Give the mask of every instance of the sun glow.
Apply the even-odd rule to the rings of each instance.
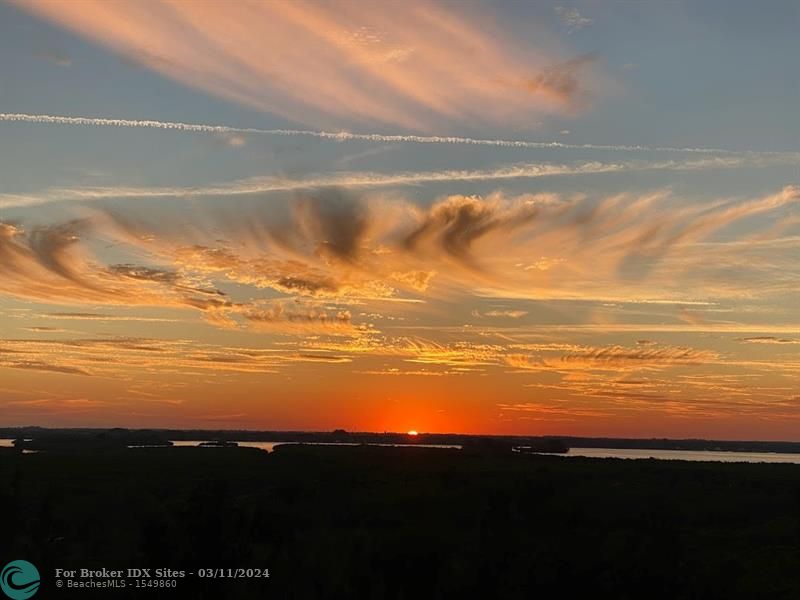
[[[407,435],[412,436],[417,436],[418,434],[419,433],[415,430],[409,430],[407,433]]]

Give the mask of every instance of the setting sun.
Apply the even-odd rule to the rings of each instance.
[[[418,434],[419,433],[415,430],[410,430],[406,433],[410,436],[417,436]]]

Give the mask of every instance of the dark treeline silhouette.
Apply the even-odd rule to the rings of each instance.
[[[651,438],[601,438],[566,436],[517,436],[420,433],[414,437],[402,432],[350,432],[342,429],[326,432],[296,431],[210,430],[179,430],[159,429],[141,430],[117,428],[111,429],[77,428],[67,429],[31,427],[0,428],[0,438],[27,439],[50,444],[80,442],[101,445],[140,444],[168,444],[169,440],[188,440],[290,442],[326,443],[403,443],[457,445],[490,448],[503,446],[529,449],[533,451],[564,452],[570,447],[712,451],[800,453],[800,442],[780,441],[747,441]]]
[[[85,448],[89,446],[96,448],[123,447],[133,445],[171,445],[171,441],[194,440],[208,441],[210,445],[225,445],[235,441],[246,442],[250,441],[320,443],[385,444],[420,444],[459,445],[473,452],[511,452],[515,447],[529,452],[568,452],[568,446],[559,439],[551,437],[487,436],[456,434],[419,434],[412,437],[406,433],[386,432],[382,433],[366,432],[350,432],[340,429],[329,432],[207,430],[140,430],[119,428],[107,429],[78,428],[70,429],[52,429],[36,427],[0,429],[0,437],[13,438],[18,449],[43,450],[67,450],[71,448]]]
[[[270,568],[269,580],[186,580],[179,582],[183,598],[319,598],[400,599],[574,597],[676,599],[798,598],[800,589],[800,465],[697,463],[676,461],[563,458],[556,456],[417,448],[285,445],[270,453],[248,448],[98,448],[76,446],[69,451],[26,454],[0,447],[0,513],[3,517],[2,555],[32,561],[42,572],[41,597],[54,597],[52,568],[142,567],[184,569],[231,567]],[[80,591],[80,597],[167,597],[171,592],[125,590]]]

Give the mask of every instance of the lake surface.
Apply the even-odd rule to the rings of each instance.
[[[301,443],[311,445],[354,446],[362,445],[358,443],[330,442],[297,442],[285,441],[269,442],[247,441],[236,441],[239,447],[246,447],[257,448],[269,452],[273,451],[274,447],[281,444],[297,444]],[[412,447],[439,448],[462,449],[461,445],[429,444],[404,444],[372,443],[373,446],[396,447]],[[196,447],[205,442],[214,441],[212,440],[172,440],[173,447]],[[6,447],[10,448],[14,447],[14,439],[0,439],[0,447]],[[162,447],[154,445],[133,445],[128,448],[137,448]],[[25,450],[26,454],[34,451]]]
[[[643,449],[586,448],[572,447],[566,455],[560,454],[554,456],[567,457],[609,458],[630,459],[649,459],[695,461],[765,463],[783,463],[800,464],[800,454],[786,453],[705,451]],[[281,444],[296,444],[301,442],[261,442],[239,441],[237,446],[257,448],[271,453],[275,446]],[[461,449],[461,445],[413,444],[399,444],[377,443],[368,445],[391,447],[416,447]],[[173,447],[194,447],[211,440],[172,440]],[[356,446],[362,444],[338,442],[332,443],[322,442],[302,442],[311,445]],[[14,439],[0,439],[0,447],[13,447]],[[27,449],[24,453],[33,453]],[[131,446],[135,447],[149,447],[147,446]]]
[[[683,450],[634,449],[592,448],[576,448],[570,448],[568,454],[559,456],[574,457],[607,458],[636,459],[649,459],[695,461],[730,462],[769,463],[789,463],[800,464],[800,454],[784,453],[756,452],[695,451]]]
[[[15,439],[0,439],[0,448],[13,448]],[[35,450],[23,450],[22,453],[25,454],[31,454],[39,452]],[[32,441],[31,439],[27,439],[24,441]]]
[[[266,442],[237,441],[238,447],[246,447],[257,448],[269,452],[273,451],[274,447],[281,444],[295,444],[318,445],[341,446],[358,446],[362,443],[330,442],[294,442],[288,441]],[[394,447],[411,447],[440,448],[461,449],[460,445],[417,444],[400,444],[378,443],[370,443],[369,445],[375,446]],[[172,444],[176,447],[193,447],[210,440],[173,441]]]
[[[14,447],[14,439],[0,439],[0,447],[7,447],[11,448]],[[33,440],[29,438],[26,438],[23,440],[29,442]]]

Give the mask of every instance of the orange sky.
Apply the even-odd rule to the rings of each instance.
[[[798,42],[789,30],[747,46],[745,22],[709,20],[689,5],[564,7],[497,3],[459,5],[428,2],[240,3],[95,1],[39,1],[0,6],[0,152],[0,425],[346,430],[796,439],[800,420],[800,189],[797,182],[796,92],[784,85],[773,58]],[[675,53],[674,38],[697,41],[692,62]],[[746,59],[764,68],[748,71],[748,86],[729,65]]]

